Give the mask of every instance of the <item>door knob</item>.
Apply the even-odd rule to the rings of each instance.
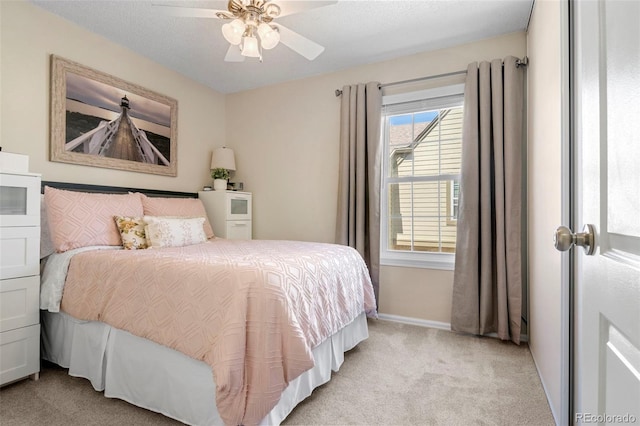
[[[559,226],[556,230],[554,236],[554,242],[555,248],[559,251],[566,251],[575,245],[583,247],[587,255],[593,255],[595,251],[595,229],[594,225],[588,224],[583,227],[583,232],[574,234],[567,226]]]

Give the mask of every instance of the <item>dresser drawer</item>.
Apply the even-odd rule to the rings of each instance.
[[[40,226],[40,190],[41,181],[39,175],[27,174],[0,173],[0,226],[4,227],[15,226]]]
[[[37,227],[0,227],[0,279],[4,279],[39,274],[40,229],[38,225]]]
[[[226,226],[226,239],[244,240],[248,240],[252,239],[252,230],[251,228],[252,222],[247,220],[248,221],[227,221]]]
[[[35,325],[0,333],[0,385],[2,385],[23,378],[40,371],[40,325]]]
[[[30,276],[28,277],[0,280],[0,332],[33,325],[39,323],[39,291],[40,281],[39,276]]]

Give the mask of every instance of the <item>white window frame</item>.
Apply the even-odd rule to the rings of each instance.
[[[456,199],[455,194],[455,187],[456,181],[459,186],[460,178],[453,180],[449,181],[447,185],[447,204],[446,208],[447,212],[447,224],[452,225],[457,224],[457,212],[455,212],[455,203]],[[458,205],[459,210],[459,191],[458,194],[458,199],[457,197]]]
[[[380,235],[381,239],[380,265],[434,269],[453,270],[455,263],[455,253],[420,252],[392,250],[388,249],[388,186],[391,181],[388,177],[389,157],[389,144],[387,140],[388,133],[385,108],[402,108],[402,104],[415,103],[417,108],[434,109],[463,104],[464,92],[464,84],[458,84],[426,90],[383,96],[382,100],[383,108],[381,137],[383,146],[383,157],[381,191],[381,231]],[[429,177],[424,177],[416,180],[433,180]],[[449,176],[459,181],[459,175]],[[394,183],[403,178],[394,178]],[[416,181],[414,177],[409,181]]]

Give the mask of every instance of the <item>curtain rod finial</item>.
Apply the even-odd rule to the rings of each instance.
[[[338,89],[336,89],[335,92],[335,96],[337,97],[341,96],[342,92],[342,90]]]

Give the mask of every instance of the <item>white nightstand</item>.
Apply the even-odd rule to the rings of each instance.
[[[39,299],[40,279],[39,275],[40,229],[40,175],[27,173],[7,172],[3,170],[0,174],[0,386],[30,376],[37,381],[40,369],[40,344]]]
[[[252,194],[247,192],[227,191],[201,191],[197,194],[203,203],[206,211],[216,237],[231,239],[243,239],[248,240],[252,239]]]

